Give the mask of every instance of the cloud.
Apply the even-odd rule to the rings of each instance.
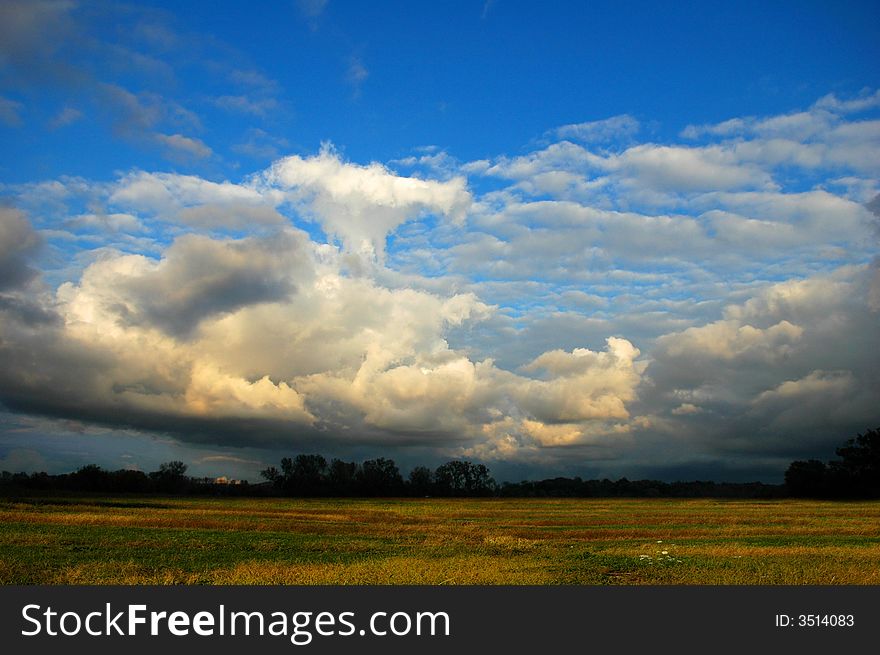
[[[31,267],[29,260],[44,241],[33,229],[23,212],[12,208],[0,207],[0,291],[4,291],[19,288],[37,275],[37,271]]]
[[[49,128],[54,130],[70,125],[82,119],[84,115],[80,110],[69,106],[66,106],[59,111],[49,122]]]
[[[791,458],[820,456],[873,421],[880,402],[876,218],[870,201],[878,192],[870,161],[877,148],[873,100],[870,94],[776,116],[738,118],[694,133],[695,144],[634,142],[639,133],[625,117],[575,125],[532,151],[464,163],[437,147],[388,164],[348,162],[328,145],[315,155],[280,158],[263,171],[231,181],[152,171],[131,171],[108,183],[66,178],[3,188],[39,229],[22,227],[23,213],[15,214],[4,260],[21,280],[0,300],[0,401],[13,410],[165,433],[193,442],[359,452],[373,448],[475,458],[601,475],[701,469],[781,471]],[[158,97],[122,91],[119,100],[142,135],[197,133],[196,123],[168,113]],[[243,136],[267,157],[287,146],[254,129]],[[29,234],[46,243],[43,253],[17,246]],[[37,260],[45,269],[41,284],[32,284]]]
[[[729,360],[746,358],[767,361],[782,358],[790,354],[793,346],[803,334],[803,328],[784,320],[765,329],[760,328],[734,320],[725,320],[694,328],[689,328],[683,332],[662,337],[657,342],[658,352],[664,357],[672,358],[685,357],[697,362],[703,359],[718,360]]]
[[[279,108],[279,102],[273,98],[260,98],[254,99],[241,95],[225,95],[217,97],[214,101],[217,106],[228,111],[252,115],[260,117],[265,117]]]
[[[359,95],[361,88],[363,84],[369,76],[369,72],[360,57],[354,56],[350,56],[345,78],[347,83],[351,85],[354,90],[355,96]]]
[[[265,96],[274,94],[279,91],[279,86],[278,82],[268,77],[261,72],[256,70],[233,69],[229,74],[230,81],[239,86],[254,90]]]
[[[0,5],[0,73],[9,78],[14,84],[30,84],[36,81],[62,79],[72,72],[69,66],[57,57],[59,49],[77,32],[71,14],[76,4],[64,0],[37,2],[22,0],[11,0]]]
[[[199,139],[176,134],[170,135],[157,133],[154,138],[166,148],[172,156],[183,156],[187,158],[203,159],[211,156],[213,152],[204,142]]]
[[[104,99],[106,107],[111,111],[115,132],[124,138],[160,146],[168,158],[177,161],[188,161],[206,159],[214,153],[202,140],[179,133],[168,134],[158,130],[162,125],[200,129],[202,123],[195,114],[182,106],[156,93],[146,92],[135,94],[119,85],[102,83],[97,86]]]
[[[11,364],[0,376],[0,399],[14,409],[142,429],[162,428],[186,440],[220,439],[225,443],[249,444],[279,442],[292,431],[317,442],[366,438],[452,449],[481,442],[496,424],[513,417],[530,442],[562,443],[554,424],[569,423],[589,438],[619,431],[639,377],[636,349],[624,339],[609,339],[604,353],[581,349],[544,353],[522,371],[541,374],[535,378],[497,368],[491,360],[476,361],[447,344],[448,331],[488,319],[493,311],[472,294],[438,295],[413,289],[385,287],[368,278],[341,274],[342,255],[311,243],[303,233],[287,228],[264,238],[221,239],[197,235],[179,236],[157,261],[138,255],[107,254],[87,267],[77,282],[61,285],[53,303],[62,321],[29,326],[0,306],[0,322],[4,327],[3,358]],[[26,368],[19,365],[30,353],[39,353]]]
[[[532,380],[522,385],[517,394],[519,402],[530,415],[543,422],[575,422],[596,419],[616,419],[623,420],[630,417],[625,405],[635,397],[635,388],[639,380],[639,373],[633,361],[641,354],[629,341],[619,338],[608,338],[606,352],[598,353],[585,349],[575,349],[569,353],[559,350],[546,352],[522,368],[526,371],[544,370],[550,377],[546,380]]]
[[[320,222],[326,232],[339,238],[346,250],[380,258],[384,255],[386,236],[404,222],[427,213],[442,215],[461,222],[472,200],[464,179],[459,177],[440,182],[396,175],[377,162],[366,166],[343,162],[331,148],[324,148],[318,155],[307,158],[292,156],[274,163],[263,176],[265,183],[286,191],[289,199]]]
[[[880,107],[880,90],[875,90],[873,93],[869,90],[865,90],[857,97],[846,100],[841,100],[834,94],[829,94],[819,99],[814,105],[815,108],[826,109],[839,114],[864,111],[873,108]]]
[[[809,403],[817,399],[827,400],[829,396],[839,398],[850,395],[855,389],[855,380],[853,374],[848,371],[837,371],[829,372],[816,370],[811,372],[805,377],[798,380],[788,380],[769,390],[763,392],[752,402],[757,405],[768,405],[776,403],[788,404],[792,402]]]
[[[637,184],[660,190],[679,191],[721,190],[741,188],[760,188],[772,185],[772,178],[760,169],[737,161],[729,152],[719,148],[693,148],[647,145],[640,145],[631,148],[609,162],[610,168],[618,168],[631,178],[630,184]]]
[[[602,120],[565,125],[555,129],[553,133],[560,139],[571,139],[587,143],[600,143],[629,138],[635,135],[640,128],[639,122],[630,115],[624,114]]]
[[[273,206],[283,198],[270,192],[263,193],[253,187],[226,181],[218,183],[197,176],[137,171],[124,176],[111,186],[108,201],[112,205],[146,213],[166,221],[207,222],[209,212],[218,211],[222,207],[233,212],[242,211],[243,207]],[[238,224],[227,216],[217,218],[220,224]],[[193,209],[181,218],[181,212],[187,208]]]
[[[277,159],[283,150],[288,148],[290,144],[285,138],[272,135],[264,130],[257,128],[249,128],[244,135],[244,141],[233,145],[231,149],[236,152],[258,160],[268,160]]]
[[[272,239],[247,239],[236,241],[219,241],[196,235],[186,235],[179,238],[169,247],[161,261],[155,262],[137,254],[104,259],[90,266],[77,286],[66,285],[59,291],[67,302],[70,315],[82,317],[98,314],[112,319],[113,324],[156,328],[175,337],[187,338],[205,318],[235,311],[249,304],[280,300],[294,292],[296,284],[290,273],[297,268],[290,263],[302,256],[303,240],[293,232],[276,234]]]
[[[137,95],[122,87],[114,84],[100,84],[99,89],[103,96],[107,105],[115,113],[115,127],[120,133],[129,135],[136,134],[149,130],[156,126],[163,117],[165,109],[163,99],[156,94],[144,93]]]
[[[695,448],[708,453],[778,453],[784,456],[809,456],[834,448],[835,441],[865,428],[875,417],[880,394],[876,350],[880,346],[867,301],[868,267],[843,268],[831,274],[768,285],[745,301],[724,308],[725,319],[659,337],[645,375],[646,385],[640,389],[641,410],[656,416],[664,406],[675,419],[662,430],[670,434],[689,435]]]
[[[304,16],[310,19],[314,19],[320,16],[324,11],[328,3],[328,0],[297,0],[297,6]]]
[[[4,97],[0,97],[0,123],[10,127],[20,127],[23,123],[20,114],[23,110],[23,105],[16,101]]]
[[[275,209],[267,205],[256,205],[244,203],[227,203],[225,204],[206,204],[182,208],[177,215],[181,222],[194,227],[212,230],[235,229],[253,229],[259,226],[272,226],[286,223],[287,219]]]

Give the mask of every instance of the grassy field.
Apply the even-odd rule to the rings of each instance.
[[[340,500],[162,498],[132,497],[68,497],[0,499],[0,584],[742,584],[880,584],[880,502],[857,502],[585,499],[460,499]]]

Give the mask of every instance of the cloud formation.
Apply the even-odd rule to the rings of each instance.
[[[381,163],[354,163],[327,145],[315,154],[279,157],[264,170],[233,179],[137,169],[103,182],[65,178],[7,188],[17,208],[0,208],[0,358],[0,402],[13,411],[169,434],[184,441],[255,447],[415,450],[611,476],[694,466],[770,471],[797,457],[816,456],[875,421],[880,399],[876,215],[872,203],[880,191],[869,154],[876,155],[875,93],[847,100],[828,95],[804,111],[684,129],[685,142],[636,142],[638,123],[628,116],[560,127],[531,152],[466,163],[434,147],[392,164],[421,172],[407,176]],[[118,92],[125,120],[155,134],[171,117],[154,97]]]
[[[463,177],[457,177],[443,182],[398,176],[377,162],[366,166],[343,162],[331,147],[325,147],[318,155],[306,158],[293,156],[275,162],[263,177],[267,184],[285,191],[289,200],[319,221],[326,232],[340,239],[346,250],[382,259],[384,253],[386,236],[405,221],[429,214],[438,214],[460,224],[472,202]]]

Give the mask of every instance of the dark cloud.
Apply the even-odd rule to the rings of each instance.
[[[0,4],[0,69],[10,83],[30,85],[40,81],[56,81],[82,75],[60,56],[59,52],[77,33],[76,24],[71,14],[75,6],[73,2],[53,1],[10,0]]]
[[[684,443],[710,461],[753,457],[826,458],[841,441],[877,423],[880,404],[880,331],[869,305],[870,267],[864,267],[848,273],[774,285],[742,305],[728,306],[724,320],[664,336],[657,341],[635,411],[653,416],[642,436],[647,443],[661,435],[677,442],[676,453]]]
[[[23,212],[15,209],[0,207],[0,291],[8,290],[20,287],[36,276],[37,271],[29,265],[28,261],[42,243],[42,239],[39,234],[34,231]]]
[[[196,235],[183,236],[171,246],[158,264],[148,264],[144,259],[138,262],[139,266],[129,267],[126,262],[111,263],[92,272],[84,284],[99,291],[102,300],[123,325],[154,326],[175,337],[186,337],[206,318],[229,312],[258,303],[282,300],[294,292],[296,281],[290,278],[290,262],[302,256],[303,243],[300,238],[289,233],[281,233],[271,238],[219,241]]]

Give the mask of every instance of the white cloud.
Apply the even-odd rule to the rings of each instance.
[[[461,223],[472,200],[463,177],[440,182],[396,175],[377,162],[364,166],[344,162],[331,148],[324,148],[318,155],[307,158],[292,156],[274,163],[262,177],[268,185],[286,190],[290,199],[320,222],[326,232],[339,238],[347,250],[383,258],[386,236],[404,222],[427,213],[435,213]]]
[[[829,372],[817,370],[798,380],[786,380],[773,389],[763,392],[752,402],[757,405],[765,405],[773,403],[808,402],[820,398],[824,400],[831,396],[839,397],[853,392],[856,387],[856,382],[852,373],[848,371],[833,371]]]
[[[722,190],[744,188],[764,188],[773,186],[772,176],[760,169],[737,161],[730,152],[717,147],[701,148],[690,148],[666,146],[640,145],[626,150],[618,157],[609,162],[610,167],[620,169],[632,180],[628,183],[666,191],[685,191]]]
[[[706,359],[731,360],[746,357],[755,360],[770,362],[790,355],[794,346],[803,334],[803,328],[784,320],[765,329],[733,320],[723,320],[699,327],[690,328],[680,333],[661,337],[657,342],[657,347],[664,356],[676,358],[689,358],[696,362]]]
[[[186,207],[251,206],[270,205],[281,201],[281,196],[259,191],[252,187],[226,181],[219,183],[206,180],[197,176],[166,173],[150,173],[139,171],[124,176],[110,188],[109,202],[118,206],[151,213],[168,220],[176,220],[177,213]]]
[[[554,133],[558,138],[576,140],[587,143],[599,143],[629,138],[635,135],[640,128],[639,122],[627,113],[602,120],[565,125],[555,129]]]
[[[880,90],[877,90],[872,93],[866,90],[858,97],[847,100],[841,100],[834,94],[829,94],[819,99],[813,106],[822,109],[827,109],[836,113],[845,113],[858,112],[873,108],[880,107]]]
[[[191,158],[200,159],[206,158],[211,156],[213,152],[204,142],[199,139],[178,134],[169,135],[165,134],[157,133],[154,138],[160,143],[167,148],[170,153],[175,156],[183,156]]]

